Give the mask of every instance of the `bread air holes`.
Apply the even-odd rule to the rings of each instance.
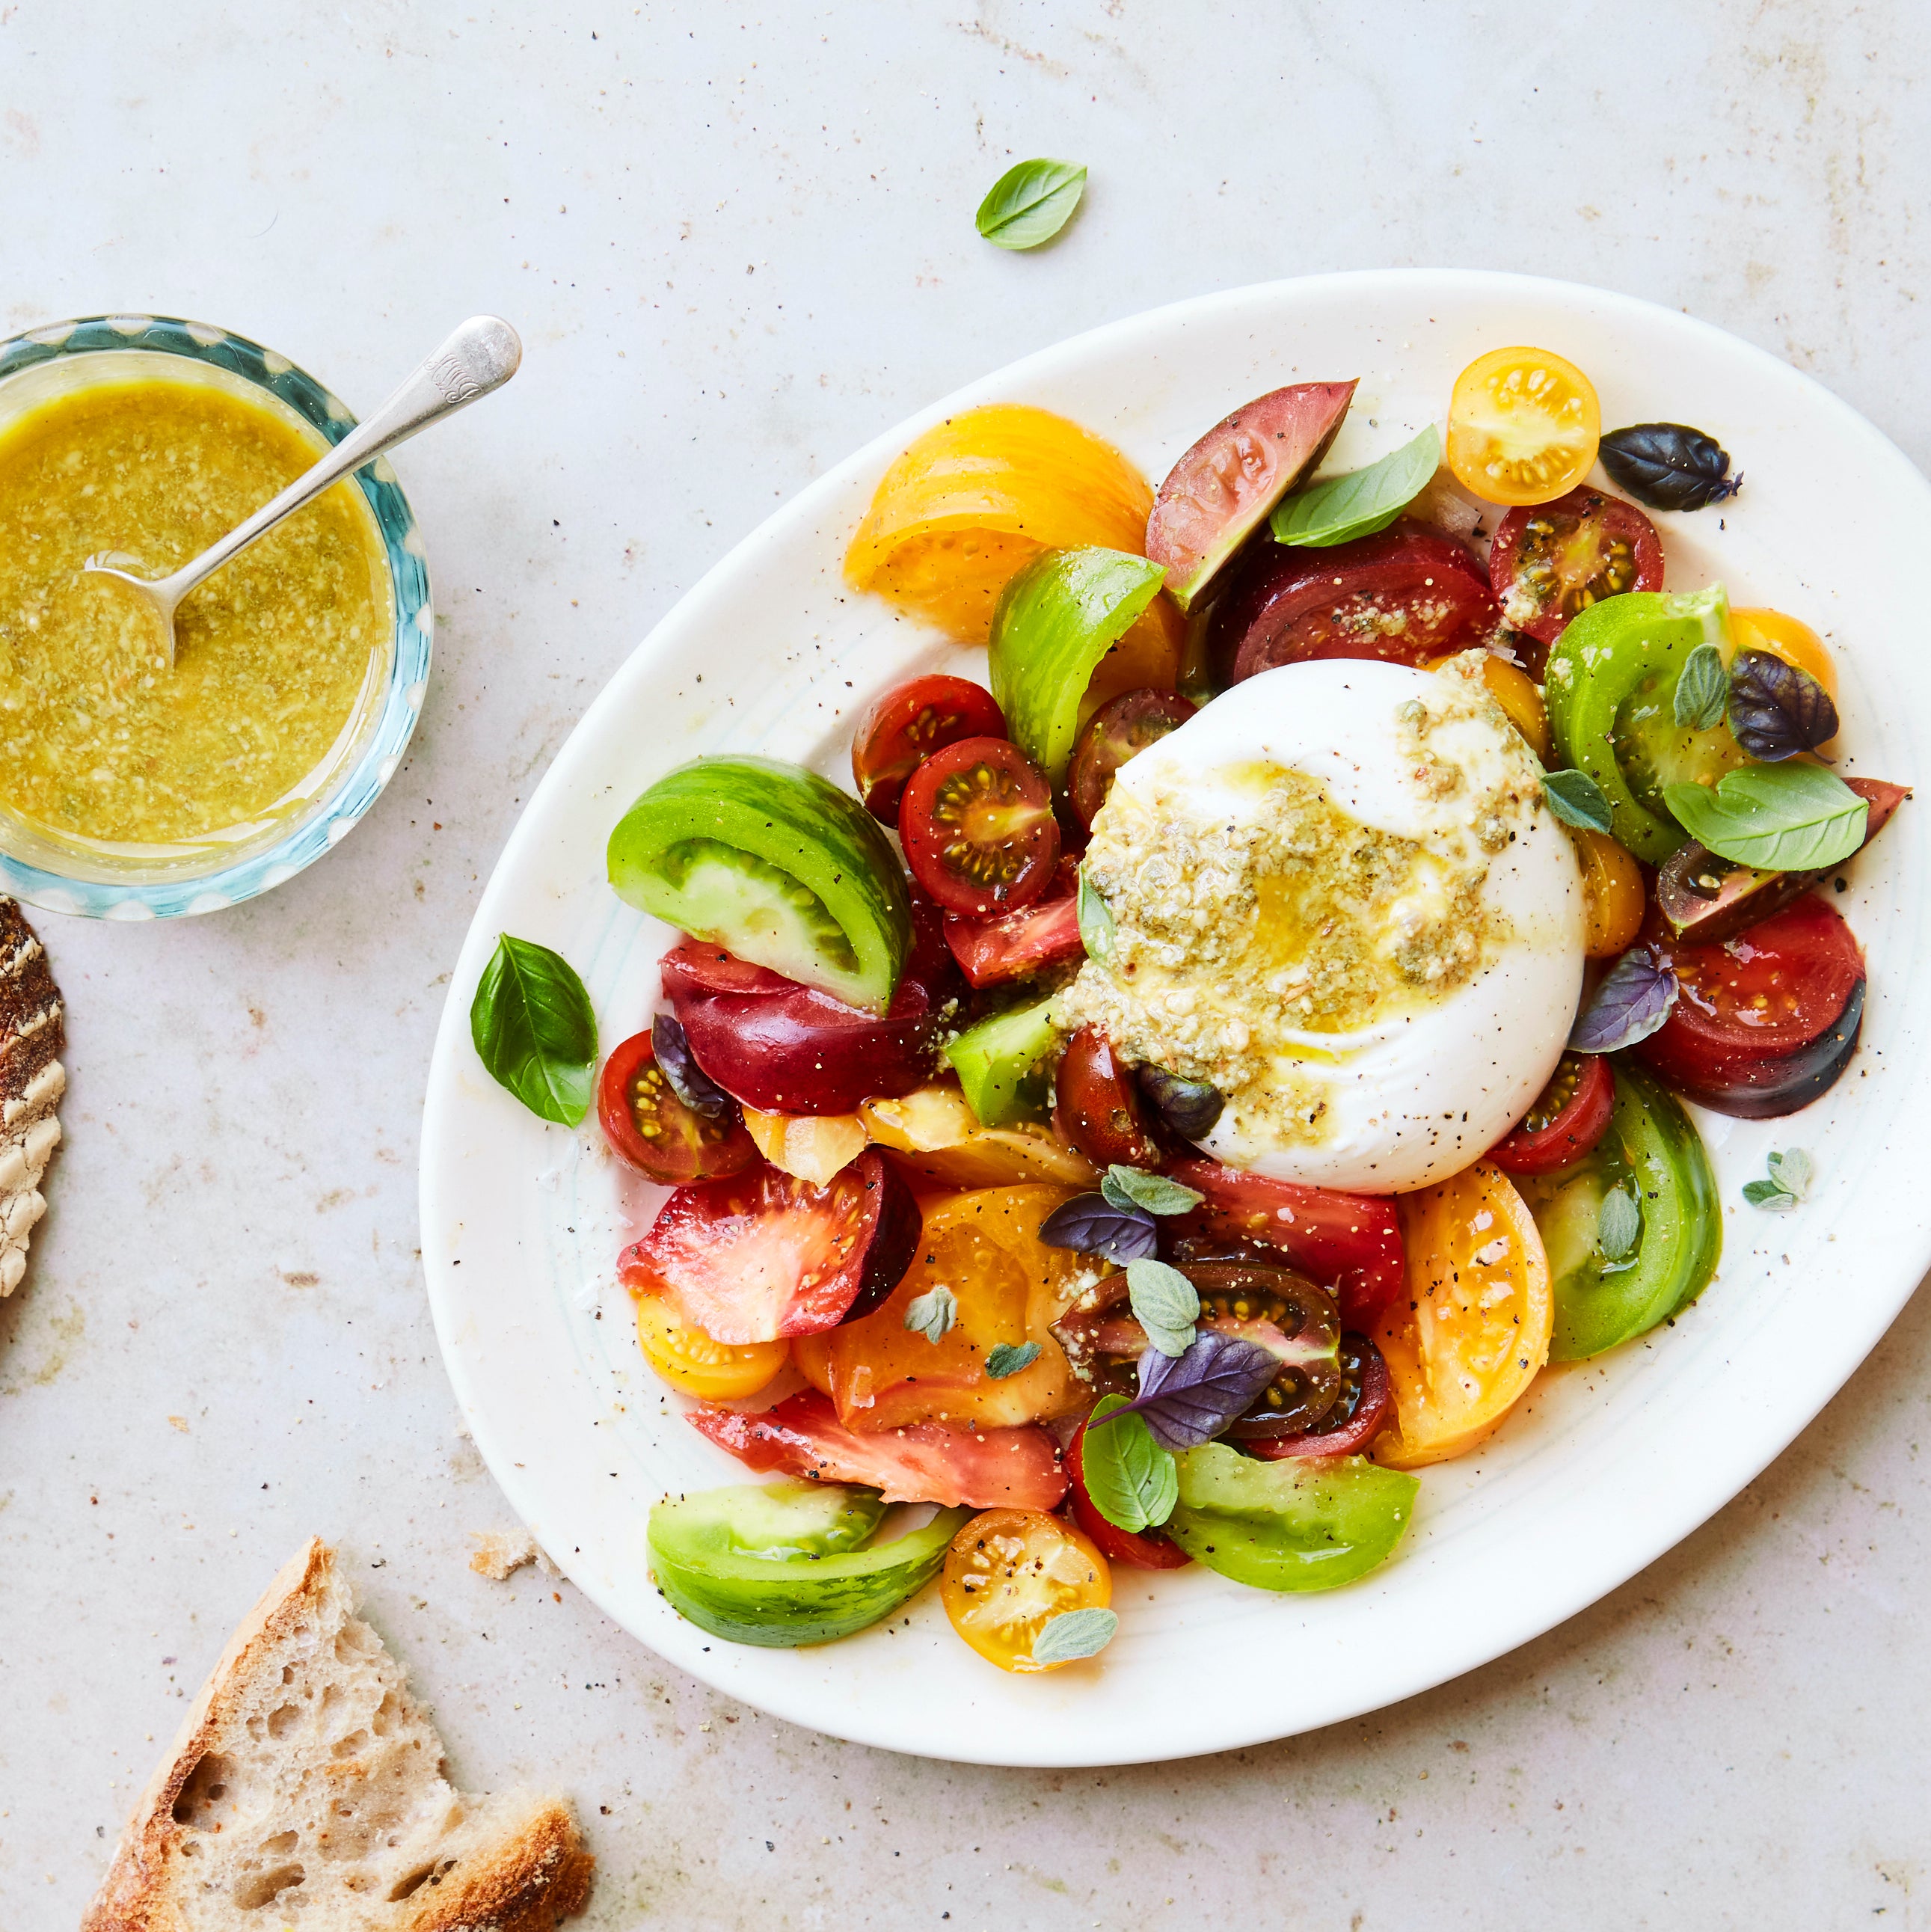
[[[353,1756],[361,1753],[370,1742],[368,1731],[359,1729],[355,1731],[337,1739],[331,1748],[331,1756],[338,1760]]]
[[[208,1753],[199,1760],[187,1774],[171,1809],[175,1822],[192,1829],[219,1829],[220,1816],[226,1798],[235,1768],[229,1760],[219,1754]]]
[[[289,1863],[258,1873],[247,1874],[236,1881],[232,1894],[235,1906],[241,1910],[252,1911],[272,1904],[282,1893],[302,1884],[305,1872],[299,1864]]]
[[[273,1740],[278,1742],[284,1740],[293,1732],[302,1714],[299,1706],[292,1703],[286,1703],[279,1706],[270,1714],[266,1721],[268,1735]]]
[[[400,1701],[393,1689],[386,1691],[371,1718],[370,1727],[376,1738],[385,1737],[401,1713]]]
[[[425,1864],[400,1878],[387,1895],[390,1902],[399,1902],[408,1899],[425,1883],[438,1883],[454,1868],[457,1861],[451,1858]]]

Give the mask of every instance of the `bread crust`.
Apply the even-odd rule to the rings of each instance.
[[[321,1613],[334,1576],[334,1552],[314,1537],[281,1570],[232,1634],[186,1716],[175,1739],[136,1801],[106,1875],[81,1924],[80,1932],[194,1932],[179,1896],[189,1882],[183,1846],[189,1834],[173,1813],[193,1773],[240,1716],[244,1693],[301,1623]],[[403,1903],[370,1900],[367,1924],[382,1932],[549,1932],[586,1904],[595,1864],[566,1801],[539,1800],[512,1834],[427,1880]],[[281,1932],[283,1916],[271,1912],[247,1917],[263,1932]]]

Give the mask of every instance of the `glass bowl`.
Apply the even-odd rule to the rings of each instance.
[[[397,769],[421,710],[433,651],[433,609],[424,546],[414,516],[387,460],[380,458],[353,475],[385,548],[393,619],[385,662],[374,661],[357,707],[328,753],[290,794],[252,824],[166,846],[113,844],[59,837],[0,805],[0,890],[40,908],[85,916],[130,920],[220,910],[285,882],[343,838],[365,814]],[[0,344],[0,427],[55,395],[108,380],[169,377],[204,382],[259,404],[334,445],[355,428],[355,419],[335,396],[285,358],[219,328],[169,317],[97,316],[46,325]]]

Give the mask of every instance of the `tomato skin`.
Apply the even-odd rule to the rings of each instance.
[[[1185,1568],[1192,1559],[1156,1528],[1135,1534],[1112,1524],[1101,1512],[1086,1489],[1083,1471],[1083,1450],[1087,1425],[1083,1421],[1069,1446],[1066,1460],[1071,1483],[1068,1500],[1078,1526],[1111,1562],[1148,1571]]]
[[[1336,1294],[1343,1328],[1370,1334],[1384,1310],[1402,1291],[1405,1279],[1402,1238],[1394,1197],[1350,1193],[1268,1179],[1198,1158],[1174,1162],[1167,1170],[1173,1179],[1205,1195],[1204,1206],[1185,1216],[1161,1217],[1163,1244],[1189,1237],[1243,1238],[1274,1249]]]
[[[1059,836],[1050,787],[1044,775],[1017,747],[1003,740],[982,737],[959,740],[924,761],[907,783],[900,806],[899,829],[908,866],[923,891],[946,910],[981,917],[1027,904],[1042,894],[1053,875],[1059,854]]]
[[[1552,643],[1579,611],[1608,596],[1663,589],[1665,562],[1659,536],[1650,520],[1635,505],[1584,485],[1545,503],[1509,509],[1498,526],[1489,565],[1491,584],[1508,623],[1546,646]]]
[[[1249,1438],[1239,1445],[1247,1453],[1265,1461],[1299,1457],[1315,1459],[1364,1454],[1384,1426],[1393,1399],[1393,1386],[1386,1361],[1373,1342],[1363,1335],[1350,1333],[1342,1336],[1341,1352],[1345,1366],[1351,1355],[1358,1365],[1358,1387],[1351,1408],[1342,1416],[1340,1403],[1313,1427],[1294,1435]]]
[[[886,692],[869,706],[858,722],[851,754],[852,771],[861,800],[874,816],[895,827],[904,784],[925,758],[964,738],[982,736],[1003,739],[1008,736],[1006,720],[988,690],[966,679],[934,674],[910,680]]]
[[[821,1188],[762,1163],[744,1174],[677,1189],[664,1204],[651,1229],[619,1257],[619,1275],[633,1293],[665,1295],[682,1319],[721,1343],[743,1345],[819,1332],[869,1311],[889,1294],[916,1252],[919,1214],[907,1182],[877,1150],[868,1149]]]
[[[1574,1164],[1591,1152],[1607,1130],[1615,1102],[1615,1084],[1607,1059],[1604,1056],[1565,1054],[1554,1078],[1531,1109],[1530,1120],[1545,1112],[1558,1082],[1573,1082],[1572,1090],[1556,1112],[1537,1127],[1522,1121],[1485,1156],[1489,1162],[1512,1175],[1545,1174]]]
[[[1825,902],[1811,893],[1722,942],[1696,946],[1660,940],[1658,952],[1677,971],[1680,994],[1664,1026],[1635,1048],[1639,1057],[1684,1097],[1735,1118],[1774,1118],[1798,1112],[1834,1084],[1858,1047],[1864,998],[1865,970],[1861,950],[1846,922]]]
[[[1102,1169],[1115,1163],[1149,1168],[1159,1166],[1163,1152],[1147,1130],[1132,1072],[1119,1061],[1103,1031],[1089,1024],[1076,1030],[1066,1045],[1055,1077],[1054,1122],[1060,1135]]]
[[[596,1102],[599,1124],[612,1150],[631,1167],[661,1184],[675,1186],[691,1181],[721,1178],[740,1172],[758,1156],[734,1103],[718,1120],[707,1119],[685,1106],[673,1090],[656,1061],[651,1033],[646,1030],[621,1042],[607,1057],[598,1076]]]
[[[1196,706],[1176,692],[1143,688],[1126,693],[1100,708],[1082,731],[1075,748],[1066,777],[1069,801],[1081,823],[1090,830],[1120,765],[1174,730],[1194,715]]]
[[[1053,1516],[1028,1509],[997,1508],[978,1516],[958,1532],[946,1556],[941,1584],[942,1600],[956,1633],[976,1652],[1003,1670],[1027,1674],[1065,1666],[1033,1660],[1033,1645],[1051,1617],[1078,1609],[1106,1607],[1111,1599],[1111,1574],[1106,1559],[1086,1535]]]
[[[1247,560],[1209,618],[1207,654],[1222,682],[1228,686],[1280,664],[1322,658],[1375,658],[1410,664],[1484,644],[1497,631],[1502,617],[1479,562],[1465,545],[1426,525],[1403,518],[1381,532],[1324,549],[1264,545]]]
[[[896,1096],[911,1091],[933,1077],[940,1013],[957,973],[941,938],[937,944],[938,966],[922,940],[915,908],[915,946],[886,1015],[877,1017],[695,940],[682,940],[659,962],[662,984],[700,1069],[742,1103],[763,1112],[798,1114],[848,1114],[866,1098]]]

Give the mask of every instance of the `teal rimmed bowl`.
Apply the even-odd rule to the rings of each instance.
[[[0,891],[49,910],[124,920],[221,910],[285,882],[343,838],[367,812],[398,767],[421,710],[430,665],[433,616],[424,548],[412,513],[386,459],[379,458],[354,473],[385,550],[393,621],[385,662],[374,662],[361,699],[331,752],[266,821],[173,845],[109,845],[55,837],[0,806]],[[268,406],[330,446],[341,442],[356,422],[338,398],[285,358],[220,328],[173,318],[119,315],[50,323],[0,344],[0,426],[59,394],[109,380],[167,377],[202,381]]]

